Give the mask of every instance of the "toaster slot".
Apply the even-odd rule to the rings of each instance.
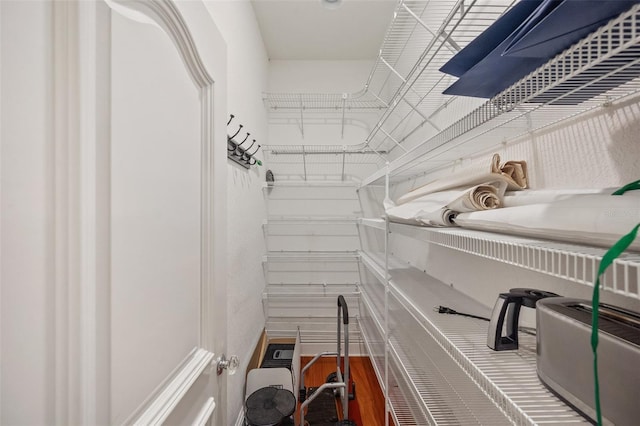
[[[599,307],[599,330],[640,347],[640,316],[638,313],[602,303]],[[592,306],[586,303],[574,303],[572,304],[562,304],[549,306],[551,309],[564,314],[587,325],[591,325]]]

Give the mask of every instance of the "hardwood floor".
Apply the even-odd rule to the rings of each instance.
[[[350,357],[350,373],[352,381],[356,383],[356,398],[362,423],[357,426],[384,426],[385,420],[384,396],[379,385],[369,358],[367,357]],[[305,387],[316,387],[321,385],[325,382],[328,375],[336,371],[336,361],[334,357],[320,359],[316,362],[305,375]],[[304,367],[313,357],[301,357],[301,365]],[[389,425],[394,425],[390,419]]]

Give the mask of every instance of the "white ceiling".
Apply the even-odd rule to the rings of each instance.
[[[322,4],[322,0],[251,0],[270,60],[352,60],[375,59],[382,44],[386,30],[392,19],[397,0],[343,0],[341,5],[335,9],[328,9]]]

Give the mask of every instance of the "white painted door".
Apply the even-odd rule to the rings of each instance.
[[[224,79],[224,58],[210,70],[219,40],[202,43],[211,34],[205,8],[199,2],[177,5],[167,1],[113,1],[102,2],[3,2],[0,11],[2,38],[2,121],[12,123],[2,129],[2,311],[2,355],[0,419],[2,424],[227,424],[225,405],[225,375],[216,376],[215,361],[225,348],[224,216],[218,213],[215,202],[226,197],[216,164],[226,165],[215,156],[214,146],[224,146],[224,98],[216,94],[216,84]]]

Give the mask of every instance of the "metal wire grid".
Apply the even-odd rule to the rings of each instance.
[[[393,177],[404,178],[430,166],[435,160],[450,161],[473,149],[483,150],[509,139],[516,139],[522,135],[557,123],[592,109],[635,94],[640,90],[640,83],[637,78],[640,70],[640,6],[637,5],[515,84],[453,124],[392,161],[388,167]],[[384,170],[380,170],[362,181],[364,186],[384,176]],[[473,147],[466,145],[473,142]]]
[[[486,347],[486,323],[479,320],[431,313],[431,305],[449,305],[455,302],[444,297],[442,291],[431,291],[424,281],[412,279],[410,274],[404,275],[392,270],[391,293],[396,306],[390,314],[399,325],[401,332],[391,336],[394,344],[395,355],[404,367],[408,376],[413,380],[412,386],[422,394],[429,395],[432,383],[429,378],[423,379],[421,375],[425,374],[424,363],[424,356],[433,357],[435,368],[440,369],[447,381],[455,389],[476,388],[465,384],[465,380],[471,379],[494,403],[487,406],[482,397],[462,394],[464,401],[475,416],[488,415],[491,420],[495,414],[487,414],[487,410],[498,408],[515,424],[558,424],[571,423],[588,424],[583,418],[549,392],[537,378],[535,348],[535,337],[522,336],[520,349],[516,351],[494,352]],[[432,411],[450,421],[451,406],[447,404],[443,411]],[[439,348],[445,351],[449,361],[455,361],[455,365],[446,365],[447,358],[439,358]],[[461,376],[456,378],[455,373],[467,373],[466,379]],[[465,418],[462,424],[467,424],[473,420]],[[413,317],[414,325],[410,327],[410,317]],[[496,424],[494,419],[485,424]],[[439,425],[443,419],[435,419]],[[437,342],[438,348],[431,345]],[[453,396],[447,395],[445,401]]]
[[[297,318],[301,317],[310,318],[331,318],[336,316],[336,299],[342,294],[350,307],[350,314],[354,317],[358,316],[357,298],[359,293],[357,285],[349,285],[345,284],[339,285],[328,285],[323,289],[319,289],[315,286],[293,285],[268,285],[263,296],[269,318]]]
[[[359,182],[363,177],[380,168],[385,164],[384,153],[375,152],[367,148],[362,144],[357,146],[319,145],[273,145],[265,147],[264,154],[265,163],[275,172],[282,176],[306,180],[321,177],[326,178],[327,176],[342,180],[350,180]]]
[[[514,2],[510,0],[444,1],[401,1],[373,72],[369,89],[390,95],[386,102],[390,107],[385,111],[367,139],[372,147],[391,151],[401,145],[407,137],[428,123],[432,132],[439,131],[445,116],[445,124],[448,113],[439,117],[440,124],[436,124],[435,116],[458,99],[441,93],[456,79],[439,72],[440,67],[458,51],[476,37],[502,14]]]
[[[349,94],[344,93],[263,93],[263,100],[265,104],[270,112],[287,111],[298,111],[302,110],[310,112],[328,112],[332,111],[339,112],[343,110],[363,112],[382,109],[387,106],[380,100],[373,95],[362,92]]]
[[[264,102],[271,113],[284,112],[300,113],[300,120],[304,120],[304,112],[341,113],[343,121],[345,112],[380,111],[381,118],[367,139],[370,144],[375,138],[378,152],[397,147],[394,143],[382,146],[390,140],[403,141],[407,135],[402,133],[413,133],[428,122],[434,132],[441,129],[430,117],[450,104],[453,98],[440,94],[454,79],[437,71],[452,55],[472,40],[494,21],[512,4],[513,0],[403,0],[398,2],[393,20],[385,36],[381,50],[363,90],[353,94],[333,93],[264,93]],[[382,127],[388,119],[391,123],[388,130]],[[408,125],[413,129],[407,132]]]
[[[417,424],[509,424],[505,417],[486,396],[452,360],[425,332],[423,326],[412,317],[408,310],[395,300],[391,303],[389,311],[391,352],[395,372],[401,379],[405,399],[414,418],[420,419]],[[384,318],[384,290],[381,284],[368,284],[364,283],[361,288],[362,292],[361,298],[365,299],[374,324],[377,324],[379,335],[384,334],[381,324]],[[361,259],[367,268],[381,283],[384,279],[384,272],[379,263],[383,260],[380,254],[361,252]],[[392,266],[403,266],[400,261],[392,259]]]
[[[360,226],[361,225],[376,229],[385,230],[386,228],[386,224],[384,220],[380,219],[358,218],[357,222]]]
[[[397,367],[392,366],[387,382],[389,387],[388,395],[390,404],[390,411],[396,426],[416,426],[429,424],[417,402],[410,403],[411,398],[402,393],[402,388],[398,383],[398,375]],[[361,316],[359,322],[362,337],[370,357],[381,387],[384,392],[384,381],[383,377],[384,367],[384,342],[376,342],[375,345],[381,348],[375,349],[372,344],[374,337],[379,335],[372,318],[365,313],[365,317]],[[361,314],[367,311],[366,305],[362,305],[361,310]]]
[[[325,347],[331,343],[335,345],[336,341],[336,320],[334,311],[334,316],[323,318],[297,317],[268,317],[266,323],[266,327],[267,334],[271,337],[288,337],[295,334],[298,329],[300,329],[301,343],[304,345],[317,344],[321,347]],[[359,328],[357,324],[358,320],[355,316],[350,329],[349,338],[350,345],[360,345],[362,338]]]
[[[537,377],[536,362],[536,342],[533,336],[523,335],[520,341],[520,348],[516,351],[495,352],[486,347],[486,322],[469,318],[436,314],[430,309],[434,305],[449,305],[456,302],[443,297],[441,291],[432,290],[421,281],[414,281],[408,273],[397,278],[392,271],[393,293],[407,310],[422,324],[428,333],[496,404],[515,424],[575,423],[588,424],[588,422],[547,390]],[[414,343],[407,339],[403,344],[410,345]]]
[[[487,232],[459,229],[442,229],[418,228],[401,224],[390,224],[390,230],[405,235],[456,250],[516,266],[592,287],[595,281],[599,265],[606,250],[604,249],[505,235],[499,235]],[[601,278],[601,284],[606,291],[640,300],[640,254],[628,252],[621,255]]]
[[[418,130],[428,138],[391,162],[392,175],[402,178],[450,161],[471,150],[479,151],[574,116],[588,110],[638,92],[640,85],[636,80],[640,70],[637,6],[502,93],[468,114],[463,112],[476,103],[468,99],[462,102],[460,97],[445,97],[439,94],[451,82],[436,70],[451,56],[450,50],[462,47],[472,40],[511,4],[511,0],[441,1],[399,1],[394,20],[387,33],[381,52],[364,91],[347,99],[374,93],[383,103],[388,105],[367,141],[369,145],[383,151],[394,150]],[[288,108],[304,108],[303,100],[318,110],[338,110],[345,101],[343,94],[274,94],[271,98]],[[364,180],[363,185],[367,185],[383,176],[384,172],[379,170]],[[455,117],[462,112],[463,118],[441,130],[449,118],[442,121],[442,117]],[[304,158],[291,158],[291,164]],[[450,114],[455,103],[455,112]]]
[[[359,257],[356,252],[329,253],[309,252],[271,252],[263,258],[263,272],[268,285],[275,284],[288,285],[292,284],[323,285],[358,283],[359,278],[358,271],[358,261]]]
[[[391,290],[389,319],[390,323],[390,338],[392,350],[403,371],[405,379],[424,403],[429,416],[434,424],[454,424],[458,425],[481,424],[511,424],[497,405],[482,391],[460,367],[447,351],[430,335],[432,331],[422,324],[424,320],[401,303],[397,296],[396,292]],[[486,337],[486,328],[483,334]]]
[[[393,302],[390,315],[397,324],[391,337],[395,356],[404,370],[403,376],[408,377],[410,388],[429,397],[433,379],[425,378],[424,358],[435,356],[435,368],[441,368],[450,384],[457,388],[466,389],[469,385],[464,386],[464,377],[452,378],[451,374],[464,371],[494,403],[489,405],[499,408],[514,424],[560,424],[569,423],[588,424],[583,418],[550,393],[537,378],[535,350],[535,339],[530,336],[522,336],[520,350],[495,353],[486,347],[486,323],[479,320],[432,313],[432,305],[449,305],[455,302],[443,296],[446,292],[431,289],[423,280],[416,280],[411,273],[402,273],[402,269],[391,270],[392,276],[390,287]],[[464,400],[472,409],[474,415],[482,415],[486,402],[473,396],[465,396]],[[382,269],[376,262],[381,260],[361,253],[363,262],[379,279]],[[434,351],[435,341],[456,364],[446,367],[446,358],[437,358],[439,349]],[[367,306],[374,317],[385,318],[379,304],[368,302]],[[445,410],[436,413],[442,417],[433,420],[440,424],[453,424],[440,422],[452,420],[448,416],[451,407],[447,404]],[[370,299],[371,292],[364,286],[362,297]],[[495,424],[495,420],[490,420],[485,424]],[[462,424],[467,424],[471,419],[465,419]],[[435,400],[434,408],[440,407]]]
[[[390,299],[390,365],[394,378],[400,383],[405,417],[399,424],[440,424],[444,425],[489,424],[496,425],[510,423],[504,415],[452,360],[425,331],[422,325],[395,299]],[[361,298],[364,302],[366,319],[361,319],[361,323],[367,332],[363,334],[366,340],[372,337],[384,340],[384,334],[381,323],[385,315],[377,286],[373,288],[364,286]]]
[[[387,379],[388,387],[388,392],[391,414],[397,426],[431,425],[424,413],[423,404],[415,399],[415,395],[405,393],[409,386],[398,384],[403,381],[399,365],[390,363],[389,375]],[[363,339],[369,353],[381,387],[384,392],[385,346],[384,331],[376,312],[380,312],[378,308],[373,307],[366,292],[361,294],[360,299],[361,306],[359,322]]]

